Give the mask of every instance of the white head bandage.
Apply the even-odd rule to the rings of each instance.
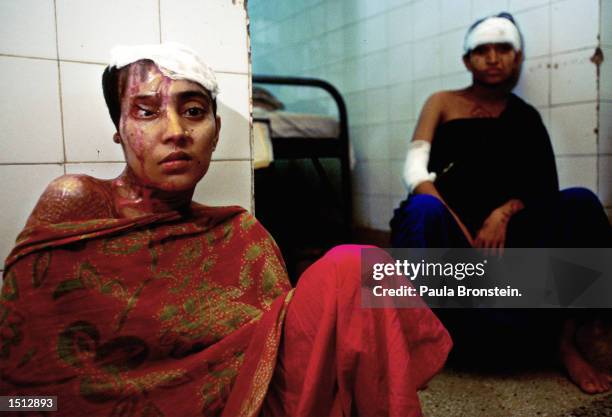
[[[516,51],[522,50],[521,36],[517,27],[513,22],[506,18],[494,16],[485,19],[470,30],[466,35],[464,43],[464,53],[466,54],[477,47],[481,45],[492,43],[506,43],[511,44]]]
[[[111,51],[111,59],[109,65],[110,68],[115,67],[119,69],[140,60],[149,60],[153,61],[164,75],[172,79],[182,79],[195,82],[199,84],[209,91],[214,100],[219,92],[218,84],[214,73],[198,55],[191,49],[183,45],[176,43],[169,42],[160,44],[125,46],[123,45],[114,47]]]
[[[410,142],[404,166],[402,178],[405,185],[410,194],[420,184],[426,181],[433,181],[437,178],[435,173],[429,173],[427,168],[429,160],[431,146],[430,142],[422,140],[415,140]]]

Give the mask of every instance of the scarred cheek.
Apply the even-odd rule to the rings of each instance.
[[[142,163],[145,152],[145,132],[141,127],[129,122],[123,122],[121,125],[121,131],[125,134],[123,134],[126,157],[129,157],[129,154],[133,154]],[[121,119],[124,121],[130,119],[127,115]]]
[[[134,153],[138,159],[142,162],[144,158],[145,150],[145,134],[144,129],[135,129],[134,133],[131,133],[130,142],[132,146]]]

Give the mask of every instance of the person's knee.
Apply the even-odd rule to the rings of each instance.
[[[396,212],[395,216],[391,223],[391,242],[393,247],[424,247],[433,246],[444,247],[448,245],[443,243],[440,240],[452,222],[452,218],[446,206],[437,198],[433,196],[424,194],[411,195],[409,199]]]
[[[411,196],[408,201],[399,208],[396,212],[394,220],[392,222],[392,228],[398,224],[430,223],[436,223],[444,220],[448,214],[448,210],[439,199],[430,195],[420,194]]]
[[[316,297],[320,298],[323,294],[329,294],[340,287],[344,287],[349,284],[356,289],[359,285],[361,274],[361,263],[362,251],[365,249],[374,248],[373,246],[351,245],[340,245],[331,249],[322,257],[306,269],[298,281],[296,291],[296,296],[299,294],[301,298],[306,294],[310,297]]]
[[[411,213],[426,217],[436,217],[445,215],[447,210],[443,203],[437,198],[431,195],[422,194],[412,196],[405,210]]]
[[[362,256],[364,250],[376,250],[376,247],[367,245],[344,244],[336,246],[331,249],[324,255],[324,259],[344,269],[347,268],[353,269],[354,268],[360,268]]]
[[[362,268],[367,268],[367,265],[372,265],[376,263],[383,263],[390,262],[390,257],[388,253],[378,247],[366,245],[360,245],[347,244],[334,247],[327,252],[322,259],[333,272],[336,278],[337,287],[359,287],[361,282]]]
[[[597,195],[589,189],[581,187],[573,187],[561,191],[561,200],[566,207],[572,210],[601,210],[601,203]]]

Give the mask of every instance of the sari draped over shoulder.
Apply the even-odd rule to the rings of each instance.
[[[105,219],[40,226],[24,230],[7,260],[0,304],[0,394],[5,395],[57,395],[59,415],[103,416],[219,416],[228,405],[241,416],[254,416],[259,414],[275,366],[285,313],[292,293],[280,253],[272,238],[250,214],[238,207],[216,208],[197,206],[187,214],[171,213],[128,219]]]

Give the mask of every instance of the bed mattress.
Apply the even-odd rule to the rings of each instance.
[[[294,138],[321,139],[330,139],[339,138],[340,132],[340,123],[332,117],[318,115],[280,111],[268,111],[255,106],[253,113],[254,169],[268,167],[274,160],[272,138],[290,140]],[[354,169],[356,161],[352,145],[349,141],[349,156],[350,168]]]
[[[255,107],[253,113],[253,118],[269,121],[271,138],[294,138],[298,137],[303,138],[335,138],[339,136],[339,122],[333,117],[310,114],[279,111],[269,111]]]

